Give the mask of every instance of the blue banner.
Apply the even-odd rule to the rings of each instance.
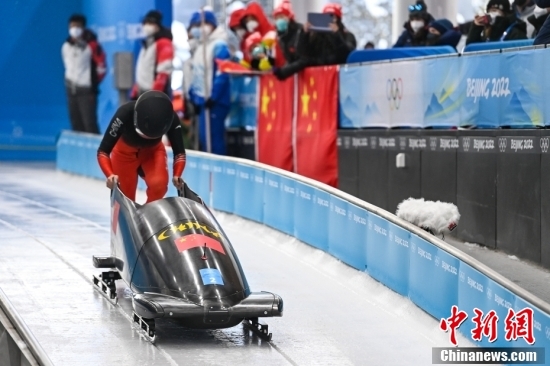
[[[424,127],[433,127],[446,128],[455,127],[459,125],[461,121],[461,109],[464,102],[465,90],[465,85],[461,71],[461,59],[457,57],[448,57],[446,58],[426,60],[422,61],[424,69],[424,75],[430,75],[424,78],[424,101],[423,105],[424,121]]]
[[[366,263],[365,259],[366,241],[366,232],[367,212],[354,206],[339,198],[331,196],[330,203],[330,210],[328,223],[329,229],[329,241],[328,252],[345,263],[360,270],[365,270]],[[355,216],[359,223],[354,223],[353,219]]]
[[[458,305],[458,279],[459,261],[457,259],[417,236],[412,233],[410,243],[409,291],[409,298],[437,319],[448,318],[453,305]]]
[[[212,179],[213,205],[218,210],[233,213],[235,202],[235,196],[229,192],[235,192],[235,173],[236,175],[235,163],[213,159],[211,161]]]
[[[474,328],[475,324],[472,320],[474,316],[474,309],[478,308],[485,314],[494,308],[490,300],[491,295],[488,296],[488,287],[489,279],[473,268],[465,263],[461,262],[459,266],[458,299],[458,308],[468,314],[468,318],[459,328],[460,332],[470,339],[472,339],[471,330]],[[450,307],[447,312],[447,318],[450,314]]]
[[[388,222],[387,228],[388,238],[387,249],[386,254],[385,279],[384,283],[390,288],[402,295],[407,296],[409,291],[409,273],[410,251],[410,232]]]
[[[370,115],[368,106],[365,102],[363,86],[366,84],[363,81],[363,75],[365,71],[364,67],[351,66],[347,65],[340,66],[339,77],[339,106],[340,128],[354,128],[371,127],[368,123]]]
[[[513,306],[514,311],[517,313],[526,308],[533,310],[533,332],[534,342],[533,346],[538,347],[543,347],[548,351],[550,348],[550,316],[544,313],[534,306],[521,298],[516,296],[515,299],[515,303]],[[530,346],[523,337],[507,344],[510,346],[521,347]],[[548,358],[549,356],[547,352],[546,357],[546,363],[549,364]]]
[[[294,203],[294,236],[300,240],[308,244],[324,251],[328,251],[329,225],[328,226],[329,218],[330,196],[328,193],[299,182],[295,182],[296,196]]]
[[[277,174],[265,171],[264,176],[264,193],[263,198],[264,202],[263,209],[263,223],[274,228],[283,231],[280,229],[284,226],[283,222],[284,220],[282,217],[287,215],[288,211],[283,211],[279,205],[282,199],[282,192],[283,188],[281,182],[281,177]]]
[[[231,108],[226,123],[226,128],[243,128],[247,130],[253,130],[256,128],[258,116],[258,92],[259,78],[251,76],[241,76],[231,75]]]
[[[388,282],[389,277],[387,265],[389,254],[388,222],[384,219],[377,215],[371,213],[368,215],[367,242],[368,244],[366,248],[366,267],[367,271],[372,277],[385,284]],[[407,276],[408,274],[408,262],[407,264]]]
[[[263,222],[264,188],[264,171],[241,164],[236,164],[236,181],[234,194],[235,196],[235,209],[234,213],[240,216],[259,222]],[[233,192],[227,192],[227,194],[231,194]]]

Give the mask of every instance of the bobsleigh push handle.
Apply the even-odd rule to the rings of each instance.
[[[184,182],[184,184],[182,188],[178,190],[178,196],[192,200],[204,205],[204,203],[200,196],[193,191],[188,187],[187,183]]]

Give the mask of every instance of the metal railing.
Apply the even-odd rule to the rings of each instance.
[[[53,364],[23,320],[9,300],[5,293],[0,288],[0,339],[7,336],[7,342],[0,342],[0,355],[3,355],[4,360],[0,359],[0,362],[8,360],[8,366],[30,365],[53,366]]]

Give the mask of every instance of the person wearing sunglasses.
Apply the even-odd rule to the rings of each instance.
[[[435,20],[428,12],[427,6],[423,0],[419,0],[414,4],[409,6],[409,20],[404,25],[404,30],[393,47],[395,48],[404,47],[413,47],[426,46],[429,32],[428,30],[429,24]]]

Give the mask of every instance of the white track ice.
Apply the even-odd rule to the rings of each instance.
[[[0,164],[0,286],[10,299],[55,365],[339,365],[431,365],[432,347],[449,346],[448,334],[438,330],[438,322],[413,304],[362,273],[343,264],[331,256],[267,227],[227,214],[217,212],[216,216],[232,242],[252,289],[271,291],[284,297],[284,317],[265,319],[273,333],[273,342],[267,343],[246,335],[241,326],[223,330],[201,331],[188,330],[171,321],[157,321],[157,343],[152,345],[141,338],[131,327],[131,301],[124,296],[125,285],[118,280],[119,306],[113,306],[92,288],[91,275],[98,272],[92,265],[92,255],[109,254],[109,192],[102,182],[55,171],[52,166]],[[459,335],[459,346],[474,346],[467,339]],[[141,191],[138,202],[144,197]]]

